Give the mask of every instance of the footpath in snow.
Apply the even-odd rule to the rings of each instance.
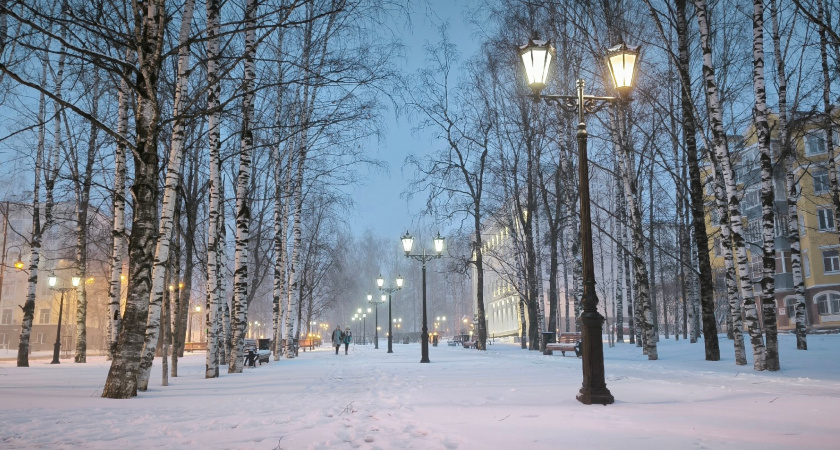
[[[752,364],[735,367],[731,341],[721,336],[722,362],[704,362],[702,342],[660,340],[658,361],[648,361],[633,344],[621,344],[605,350],[607,385],[617,401],[612,406],[584,405],[574,400],[581,383],[580,360],[572,356],[548,356],[520,349],[518,344],[495,343],[486,352],[443,346],[429,348],[431,364],[420,364],[419,344],[394,344],[394,354],[386,354],[386,340],[375,351],[372,345],[352,347],[347,357],[326,346],[293,359],[245,369],[243,374],[228,375],[223,367],[221,379],[203,379],[204,355],[188,355],[179,362],[180,378],[170,378],[170,387],[159,387],[161,365],[156,360],[150,390],[131,400],[100,399],[109,364],[103,357],[88,357],[89,363],[50,365],[48,359],[31,361],[31,368],[16,368],[14,361],[0,361],[0,448],[95,448],[112,449],[193,448],[320,449],[344,448],[411,449],[727,449],[840,449],[840,335],[809,336],[809,351],[796,351],[793,336],[780,337],[782,371],[773,373],[752,371]]]

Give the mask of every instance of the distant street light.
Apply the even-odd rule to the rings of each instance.
[[[59,358],[61,342],[60,341],[60,337],[62,321],[64,297],[65,292],[73,291],[77,289],[81,281],[79,277],[72,277],[71,280],[72,287],[56,287],[57,279],[56,275],[50,275],[48,278],[49,285],[52,290],[60,292],[60,306],[58,318],[58,323],[56,336],[56,340],[54,344],[53,361],[52,359],[51,364],[60,364]]]
[[[533,39],[520,48],[520,55],[525,66],[528,84],[532,88],[534,101],[542,100],[578,114],[578,129],[577,133],[579,164],[580,230],[583,288],[582,302],[584,307],[579,319],[582,325],[581,347],[582,351],[583,384],[576,398],[584,404],[610,404],[615,401],[605,382],[602,335],[604,318],[597,310],[598,300],[595,289],[589,185],[587,146],[586,113],[595,113],[607,105],[628,101],[639,56],[639,47],[630,47],[623,43],[607,49],[606,59],[615,88],[619,93],[619,97],[600,97],[584,95],[585,80],[578,79],[576,83],[577,91],[576,96],[560,95],[542,95],[541,91],[546,85],[548,71],[554,50],[549,41]]]
[[[407,232],[401,239],[402,244],[406,257],[414,259],[422,262],[422,309],[421,348],[421,363],[429,363],[428,347],[429,333],[428,335],[427,316],[426,285],[426,263],[434,259],[441,258],[444,245],[444,238],[438,233],[433,240],[435,254],[427,254],[425,247],[421,254],[410,254],[413,246],[414,238]]]
[[[380,275],[377,279],[377,285],[380,290],[388,294],[388,322],[389,326],[388,333],[388,349],[387,353],[393,353],[392,345],[393,341],[392,322],[392,299],[391,297],[394,292],[401,290],[404,280],[399,274],[397,277],[395,286],[385,286],[385,279]]]

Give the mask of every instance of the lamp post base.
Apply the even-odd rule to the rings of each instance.
[[[602,334],[604,318],[597,312],[584,312],[578,319],[581,325],[581,344],[583,379],[582,387],[576,397],[579,402],[586,404],[600,404],[605,405],[614,403],[614,398],[606,386],[605,377]]]
[[[60,363],[59,359],[60,349],[60,344],[55,342],[54,347],[53,359],[50,364],[58,364]]]

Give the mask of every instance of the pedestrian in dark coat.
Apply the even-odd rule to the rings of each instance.
[[[346,327],[344,333],[344,340],[343,340],[345,348],[345,355],[349,354],[348,353],[348,347],[352,340],[352,333],[350,327]]]
[[[337,355],[342,342],[344,339],[344,334],[341,329],[339,325],[336,325],[336,327],[332,334],[332,342],[335,347],[336,355]]]

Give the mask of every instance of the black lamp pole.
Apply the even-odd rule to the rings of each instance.
[[[541,95],[541,91],[545,86],[550,61],[554,50],[549,42],[532,39],[529,43],[521,48],[520,54],[524,62],[535,102],[541,100],[578,114],[577,138],[579,162],[580,228],[583,287],[583,310],[578,319],[582,329],[581,343],[583,378],[582,386],[576,398],[583,404],[610,404],[614,402],[614,398],[606,386],[602,337],[604,318],[597,310],[598,300],[595,289],[589,185],[589,177],[585,113],[595,113],[607,105],[627,101],[627,97],[598,97],[584,94],[585,82],[581,79],[576,80],[576,96],[556,95]],[[622,44],[608,50],[607,62],[617,90],[626,94],[631,87],[639,50]]]
[[[61,346],[60,339],[60,335],[62,322],[63,308],[63,304],[65,291],[70,290],[67,288],[56,289],[61,292],[60,301],[60,305],[56,338],[54,345],[53,359],[50,364],[59,364],[60,346]]]
[[[426,288],[426,263],[434,259],[440,258],[442,255],[444,239],[439,234],[434,238],[435,254],[427,254],[425,248],[421,254],[411,254],[410,252],[413,245],[413,237],[407,232],[401,239],[406,257],[414,259],[422,262],[422,309],[421,348],[421,363],[429,363],[428,342],[427,309]]]
[[[384,284],[384,279],[380,276],[377,280],[378,288],[382,291],[388,293],[388,349],[387,353],[393,353],[392,344],[393,339],[392,316],[392,294],[402,288],[403,280],[401,276],[398,276],[396,280],[396,286],[390,286],[386,287]]]
[[[374,300],[372,295],[369,295],[368,303],[374,305],[375,313],[375,320],[374,341],[375,349],[378,349],[378,305],[384,303],[384,301],[380,299],[381,300]]]

